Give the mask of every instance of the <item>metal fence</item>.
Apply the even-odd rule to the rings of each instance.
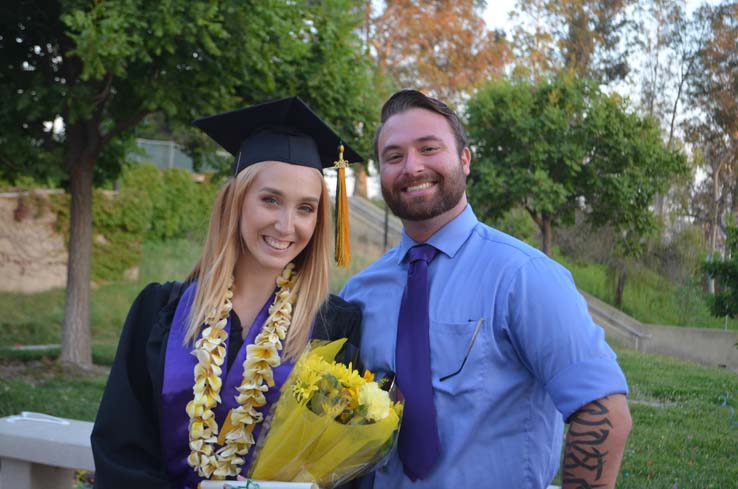
[[[136,142],[140,152],[129,155],[131,159],[141,162],[151,163],[162,169],[173,168],[182,168],[193,172],[193,163],[191,158],[182,151],[182,147],[173,141],[166,141],[137,138]]]

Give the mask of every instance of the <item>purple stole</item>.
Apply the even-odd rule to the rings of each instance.
[[[189,418],[186,412],[186,406],[193,398],[194,371],[197,361],[190,346],[184,347],[184,339],[189,313],[196,291],[196,283],[192,283],[186,290],[180,300],[174,315],[167,343],[162,390],[161,437],[167,474],[173,487],[188,489],[196,489],[199,482],[203,480],[186,461],[190,453],[189,444]],[[239,406],[236,401],[237,389],[242,380],[243,370],[242,366],[246,356],[246,346],[253,343],[255,338],[261,330],[268,316],[268,310],[274,299],[274,293],[264,305],[251,326],[242,346],[229,369],[227,357],[221,367],[223,383],[220,393],[222,401],[213,411],[219,428],[223,426],[227,413]],[[285,362],[273,369],[275,385],[265,393],[267,404],[258,410],[266,417],[272,404],[278,399],[281,388],[294,366],[292,362]],[[254,452],[255,444],[248,453],[241,475],[247,475]],[[254,437],[257,441],[264,421],[257,424],[253,432]],[[231,321],[229,316],[225,329],[226,333],[230,333]],[[227,336],[225,347],[227,353],[229,340]],[[215,446],[215,450],[221,447]]]

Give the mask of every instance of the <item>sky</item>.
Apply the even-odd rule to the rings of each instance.
[[[487,25],[490,30],[499,29],[509,30],[509,12],[515,7],[515,0],[488,0],[484,15],[484,19]]]

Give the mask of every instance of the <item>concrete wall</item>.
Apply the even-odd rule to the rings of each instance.
[[[384,211],[367,200],[357,196],[353,196],[348,199],[351,224],[351,233],[352,245],[354,242],[363,243],[369,243],[383,251],[384,243]],[[399,243],[401,239],[402,224],[398,218],[390,213],[388,221],[387,249],[393,247]]]
[[[581,290],[580,292],[584,297],[588,304],[589,310],[596,324],[600,325],[605,331],[607,340],[621,346],[639,351],[644,351],[644,346],[649,337],[648,334],[643,331],[641,323],[619,310]]]
[[[37,292],[53,288],[64,287],[66,283],[66,267],[68,254],[61,234],[55,231],[56,217],[46,207],[37,203],[47,198],[52,191],[34,191],[34,193],[0,193],[0,278],[0,292]]]
[[[648,353],[667,355],[678,359],[696,362],[708,366],[726,368],[738,372],[738,332],[707,328],[697,328],[643,324],[619,310],[580,290],[587,302],[594,321],[604,329],[608,340],[625,347]]]
[[[679,359],[697,362],[705,365],[723,367],[738,372],[738,332],[715,329],[680,327],[642,324],[642,330],[650,336],[644,343],[642,351],[671,356]]]

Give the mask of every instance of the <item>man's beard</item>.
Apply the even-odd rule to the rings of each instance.
[[[454,208],[464,196],[466,187],[466,178],[460,162],[455,171],[446,178],[438,174],[434,173],[438,193],[430,201],[428,196],[421,196],[414,198],[402,198],[401,189],[428,180],[424,176],[396,180],[391,190],[382,185],[382,194],[386,203],[395,215],[401,219],[411,221],[421,221],[436,217]]]

